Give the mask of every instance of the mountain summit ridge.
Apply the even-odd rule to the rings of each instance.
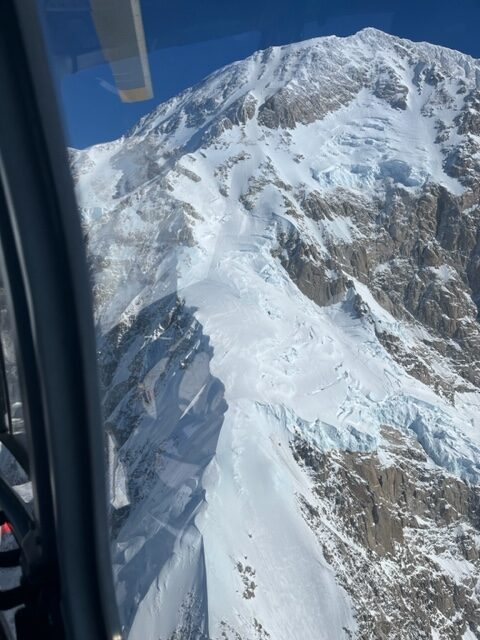
[[[160,113],[155,110],[149,115],[143,118],[137,126],[133,128],[132,135],[138,135],[145,127],[148,132],[158,117],[163,118],[162,109],[173,101],[175,108],[182,99],[189,97],[208,85],[216,85],[217,81],[225,75],[234,75],[237,81],[234,85],[236,91],[247,92],[252,86],[254,97],[265,100],[271,97],[276,90],[272,89],[262,96],[254,95],[266,90],[261,81],[266,65],[274,68],[270,71],[273,75],[284,67],[284,72],[288,72],[288,62],[298,60],[295,69],[303,80],[306,72],[308,84],[316,81],[311,71],[311,63],[317,63],[320,71],[327,61],[334,74],[338,73],[340,64],[349,63],[356,67],[371,63],[376,55],[381,62],[392,62],[392,52],[398,65],[398,53],[407,56],[413,54],[417,57],[423,57],[425,63],[431,62],[439,65],[452,75],[458,76],[457,71],[463,72],[467,78],[480,73],[480,62],[470,56],[441,46],[422,42],[417,44],[372,28],[366,28],[353,35],[345,37],[331,36],[315,38],[302,42],[268,48],[256,52],[244,60],[232,63],[214,72],[196,85],[182,92],[159,107]],[[284,77],[277,80],[279,89],[285,88],[287,84],[298,80],[296,73],[285,73]],[[227,106],[232,97],[228,95]],[[380,45],[388,47],[381,50]],[[365,50],[360,45],[366,45]]]

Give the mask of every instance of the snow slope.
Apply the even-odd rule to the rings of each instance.
[[[465,107],[465,93],[478,87],[480,64],[467,56],[424,43],[415,44],[368,29],[346,39],[328,37],[263,51],[221,70],[156,109],[123,139],[74,154],[72,159],[95,278],[100,359],[105,365],[106,418],[118,481],[114,507],[130,505],[116,531],[115,558],[119,599],[130,639],[259,638],[277,640],[331,640],[350,637],[357,625],[351,595],[340,585],[299,505],[299,496],[310,499],[314,484],[292,455],[291,440],[299,436],[320,450],[377,451],[389,463],[381,428],[386,424],[416,438],[428,456],[427,468],[444,470],[477,485],[480,472],[479,391],[471,384],[454,393],[453,403],[428,384],[414,377],[378,339],[379,331],[395,336],[410,354],[426,339],[433,339],[428,326],[395,316],[378,302],[366,283],[336,262],[325,271],[326,281],[348,278],[348,285],[338,297],[321,306],[298,285],[281,261],[293,259],[282,239],[293,236],[315,251],[313,264],[333,261],[332,245],[347,255],[356,242],[370,246],[374,222],[386,228],[380,204],[393,189],[414,199],[434,184],[461,200],[469,188],[449,169],[449,155],[463,146],[468,135],[460,131],[456,119]],[[312,193],[350,208],[341,215],[308,216],[301,198]],[[460,376],[448,359],[435,356],[431,367],[456,387]],[[449,283],[449,266],[431,271],[441,287]],[[366,225],[359,211],[377,211]],[[366,313],[356,313],[359,298]]]

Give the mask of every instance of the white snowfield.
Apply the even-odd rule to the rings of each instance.
[[[354,614],[348,594],[340,587],[299,507],[299,497],[312,494],[312,480],[294,459],[290,444],[297,433],[323,450],[382,451],[381,425],[389,425],[417,436],[433,467],[437,465],[475,484],[480,474],[479,392],[456,393],[454,405],[404,371],[377,340],[376,328],[397,336],[408,352],[417,349],[420,328],[395,319],[374,300],[367,287],[358,281],[339,303],[321,307],[301,293],[282,265],[277,252],[280,234],[295,231],[324,256],[330,240],[347,245],[362,234],[350,216],[317,221],[295,210],[295,193],[317,191],[368,203],[391,182],[413,191],[432,181],[459,195],[465,188],[442,169],[445,150],[460,143],[453,129],[442,143],[436,141],[439,120],[449,129],[464,100],[457,88],[479,86],[480,63],[457,52],[423,43],[415,44],[369,29],[348,38],[327,37],[263,51],[218,71],[201,83],[160,106],[123,139],[72,154],[79,196],[96,271],[98,327],[103,335],[121,321],[130,326],[140,310],[175,292],[193,314],[213,351],[206,366],[224,388],[225,409],[217,431],[195,427],[208,403],[206,370],[186,367],[172,370],[166,358],[159,358],[145,373],[141,388],[149,399],[182,375],[178,398],[162,396],[164,404],[147,403],[118,454],[118,506],[126,503],[129,454],[141,446],[190,453],[166,458],[147,497],[134,504],[116,539],[115,556],[119,597],[131,640],[212,639],[337,640],[355,632]],[[290,128],[269,128],[258,122],[258,107],[281,89],[291,93],[325,95],[332,104],[323,116]],[[406,88],[406,108],[394,108],[375,90],[376,82],[393,76]],[[430,64],[444,76],[441,90],[415,79]],[[250,98],[254,116],[232,124],[231,112]],[[169,337],[161,325],[140,340],[166,346]],[[361,318],[352,313],[351,297],[358,292],[370,312]],[[116,381],[129,378],[133,352],[119,365]],[[438,372],[455,380],[456,374],[439,360]],[[438,270],[439,286],[450,278],[447,266]],[[108,421],[121,420],[126,410],[121,404]]]

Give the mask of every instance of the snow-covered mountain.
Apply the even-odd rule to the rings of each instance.
[[[122,612],[130,640],[333,640],[342,638],[467,639],[480,637],[480,348],[478,314],[480,295],[480,62],[457,52],[368,29],[348,38],[326,37],[263,51],[220,70],[159,107],[122,139],[71,154],[81,204],[95,289],[101,371],[111,464],[115,573]]]

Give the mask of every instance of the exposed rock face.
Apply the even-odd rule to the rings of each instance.
[[[477,188],[457,199],[444,189],[428,184],[418,193],[413,194],[399,187],[388,188],[384,197],[365,206],[360,201],[356,206],[342,199],[341,193],[332,204],[332,196],[325,200],[315,191],[299,199],[297,207],[306,215],[316,221],[352,216],[360,233],[358,238],[346,244],[339,244],[337,240],[327,241],[328,255],[322,255],[315,246],[307,247],[301,239],[280,234],[278,254],[282,263],[302,291],[320,305],[336,303],[346,290],[349,275],[367,285],[379,303],[397,318],[416,322],[426,328],[430,335],[425,341],[426,347],[449,359],[465,383],[480,385],[480,326],[477,321],[480,268],[480,246],[479,242],[480,208],[469,204],[480,196]]]
[[[321,541],[327,559],[337,569],[339,578],[357,603],[358,638],[364,640],[371,638],[404,638],[409,640],[432,638],[432,630],[436,630],[441,638],[460,639],[467,630],[476,630],[480,622],[480,596],[477,585],[480,568],[480,489],[426,466],[427,458],[417,442],[386,426],[383,433],[389,444],[387,459],[381,460],[377,454],[342,452],[322,453],[298,437],[293,445],[295,457],[310,471],[314,485],[314,500],[299,496],[306,519]],[[357,589],[359,580],[363,589]]]
[[[331,260],[323,261],[314,244],[307,247],[304,242],[297,234],[293,234],[288,237],[283,233],[279,239],[279,248],[273,251],[273,255],[278,257],[281,263],[302,292],[321,306],[336,303],[343,299],[348,282],[344,274],[335,270],[337,264]]]

